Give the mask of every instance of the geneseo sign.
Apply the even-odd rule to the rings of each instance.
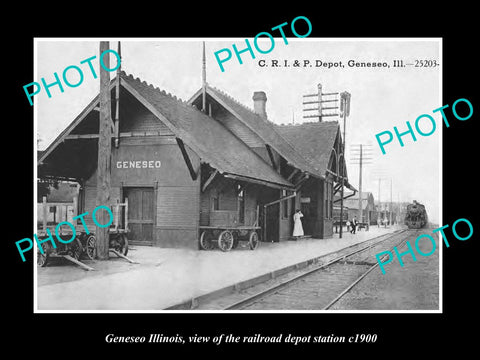
[[[119,169],[125,169],[134,168],[138,169],[147,168],[160,168],[161,166],[161,161],[159,160],[138,160],[134,161],[128,160],[130,161],[117,161],[116,164],[116,168]]]

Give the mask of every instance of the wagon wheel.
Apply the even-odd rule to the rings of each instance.
[[[221,250],[225,252],[231,250],[234,240],[233,236],[231,232],[227,230],[223,230],[218,237],[218,245]]]
[[[201,249],[205,250],[209,250],[213,248],[213,245],[211,240],[208,235],[209,235],[207,230],[203,230],[200,236],[199,242]]]
[[[85,252],[89,260],[94,260],[96,256],[96,239],[94,235],[89,235],[86,240],[85,245]]]
[[[38,248],[37,250],[37,265],[41,267],[45,267],[47,265],[48,261],[52,248],[51,244],[49,243],[45,243],[40,245],[42,248],[44,252],[43,255]]]
[[[80,240],[77,238],[75,238],[71,244],[69,246],[68,250],[68,254],[77,260],[79,260],[80,257],[83,251],[83,249]]]
[[[128,240],[126,235],[124,234],[122,234],[118,236],[115,247],[115,250],[121,254],[125,256],[127,255],[128,251]]]
[[[249,237],[249,245],[251,250],[255,250],[258,246],[259,242],[258,235],[256,231],[251,231]]]

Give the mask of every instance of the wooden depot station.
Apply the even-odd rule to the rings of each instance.
[[[295,125],[276,125],[266,117],[266,96],[264,92],[254,92],[254,110],[241,104],[225,93],[204,82],[201,88],[186,102],[122,71],[110,82],[112,100],[116,95],[115,85],[119,83],[119,99],[111,102],[113,115],[119,103],[119,123],[113,126],[111,164],[110,206],[129,203],[124,222],[128,222],[127,238],[130,244],[171,247],[207,248],[217,244],[223,251],[230,250],[240,240],[247,240],[253,250],[260,241],[274,242],[288,240],[293,232],[293,215],[296,207],[304,213],[302,220],[305,234],[320,239],[332,237],[333,231],[333,211],[334,193],[338,193],[342,184],[354,191],[347,178],[345,165],[341,165],[342,141],[339,122],[314,122]],[[38,177],[77,182],[80,186],[75,213],[91,212],[96,206],[96,182],[99,124],[99,96],[96,96],[39,157]]]

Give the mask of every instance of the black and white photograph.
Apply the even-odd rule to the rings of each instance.
[[[117,39],[93,41],[88,39],[40,39],[36,40],[37,78],[42,77],[38,94],[30,96],[36,101],[37,167],[37,235],[42,245],[36,252],[36,310],[40,312],[75,311],[85,312],[232,311],[408,311],[441,311],[441,252],[436,231],[441,223],[441,113],[434,111],[441,106],[442,40],[437,38],[356,39],[276,38],[265,36],[253,39]],[[468,116],[468,103],[457,104],[459,116]]]
[[[4,350],[19,356],[32,349],[38,357],[67,358],[71,356],[125,358],[144,356],[167,357],[276,357],[317,357],[428,356],[450,349],[474,350],[476,331],[466,327],[475,318],[478,233],[476,175],[478,96],[476,85],[478,74],[474,11],[461,3],[422,10],[419,4],[295,4],[265,3],[267,12],[246,4],[183,4],[181,12],[161,4],[110,4],[106,12],[99,6],[57,10],[44,4],[15,12],[15,21],[5,22],[4,143],[3,249]]]

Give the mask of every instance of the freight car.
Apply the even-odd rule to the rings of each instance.
[[[411,229],[416,229],[423,228],[427,224],[428,220],[428,216],[424,205],[421,204],[414,200],[412,204],[407,205],[407,212],[405,218],[405,224]]]

